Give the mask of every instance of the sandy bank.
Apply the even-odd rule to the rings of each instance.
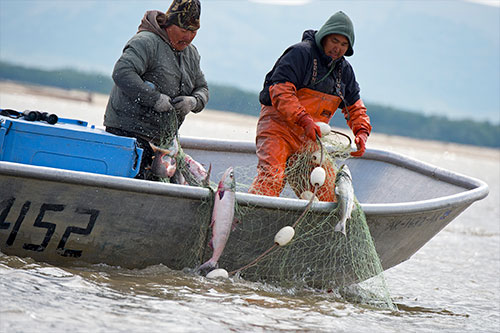
[[[97,126],[102,126],[103,116],[107,101],[106,95],[76,91],[71,91],[54,88],[20,84],[3,81],[0,85],[0,108],[10,108],[20,111],[27,109],[44,111],[56,114],[61,117],[82,119]],[[439,159],[446,158],[453,160],[454,156],[467,156],[472,158],[496,162],[500,162],[500,150],[480,147],[408,138],[377,133],[375,128],[368,141],[368,148],[381,149],[398,152],[410,156],[414,156],[424,151],[428,155],[427,162],[432,163]],[[250,141],[254,141],[257,118],[233,113],[213,110],[205,110],[198,114],[189,114],[179,133],[184,136],[189,136]]]

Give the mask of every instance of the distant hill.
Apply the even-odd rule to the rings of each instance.
[[[451,120],[445,117],[427,116],[414,112],[396,109],[371,103],[366,103],[374,131],[387,134],[423,139],[500,148],[500,125],[495,125],[485,121],[481,122],[470,120]],[[110,77],[101,74],[83,72],[69,68],[56,70],[47,70],[22,66],[0,61],[0,80],[8,80],[41,85],[109,94],[113,83]],[[251,92],[229,86],[209,83],[210,99],[207,108],[249,115],[258,116],[260,111],[257,92]],[[347,127],[341,111],[337,111],[331,122],[339,127]]]
[[[342,10],[350,16],[354,24],[356,35],[353,56],[347,59],[354,67],[364,101],[404,109],[410,109],[427,114],[442,115],[453,119],[472,118],[500,123],[500,76],[500,8],[458,0],[420,1],[372,1],[312,0],[300,6],[269,5],[266,1],[234,0],[202,0],[201,28],[193,42],[200,52],[202,69],[210,82],[255,92],[261,88],[264,77],[276,60],[289,45],[300,41],[303,31],[307,29],[318,29],[335,11]],[[127,40],[133,36],[146,10],[156,9],[165,11],[171,1],[130,0],[124,1],[26,1],[0,0],[0,60],[49,69],[65,67],[110,74]]]

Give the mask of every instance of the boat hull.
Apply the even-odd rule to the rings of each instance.
[[[0,162],[0,249],[3,254],[25,257],[58,265],[78,265],[84,263],[102,263],[130,268],[141,268],[162,263],[175,270],[201,262],[202,258],[192,249],[207,239],[199,236],[208,230],[209,220],[200,221],[210,210],[210,191],[205,188],[185,186],[4,162]],[[473,202],[488,195],[488,186],[476,179],[459,175],[398,155],[380,151],[368,151],[365,158],[348,160],[355,184],[355,190],[367,219],[368,226],[384,270],[393,267],[409,258]],[[236,196],[239,207],[253,207],[258,211],[244,223],[259,225],[262,236],[258,240],[246,239],[244,234],[237,229],[231,234],[220,263],[227,271],[239,268],[248,263],[272,245],[274,235],[280,228],[296,219],[307,205],[307,201],[290,198],[273,198],[238,192]],[[197,160],[207,164],[211,161],[215,177],[229,165],[245,166],[250,171],[256,163],[254,146],[250,143],[203,140],[189,138],[182,141],[183,149]],[[320,214],[327,214],[337,205],[321,202],[313,205],[311,209]],[[378,187],[366,174],[368,169],[372,175],[385,174],[386,181],[379,180]],[[429,184],[434,184],[433,194],[419,195],[420,187],[428,188]],[[287,211],[291,220],[278,222],[277,213]],[[391,199],[389,194],[397,190],[391,187],[398,183],[402,189]]]

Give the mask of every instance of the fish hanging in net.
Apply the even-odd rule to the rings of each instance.
[[[202,187],[208,187],[210,183],[211,164],[207,169],[201,164],[195,160],[182,149],[178,136],[178,125],[179,121],[175,113],[165,113],[162,119],[163,120],[160,132],[160,147],[150,143],[154,153],[153,161],[151,167],[153,174],[157,176],[161,182],[173,183],[182,185],[186,185]]]
[[[354,196],[354,206],[346,225],[345,234],[334,230],[341,218],[338,205],[330,203],[331,209],[321,209],[309,204],[322,197],[321,190],[311,185],[311,171],[320,165],[326,169],[325,192],[334,193],[335,182],[340,164],[350,157],[351,147],[333,134],[327,136],[317,143],[311,143],[290,158],[285,171],[288,188],[283,191],[282,196],[299,198],[308,191],[317,197],[309,196],[302,209],[291,209],[275,207],[264,207],[246,202],[236,202],[235,217],[240,221],[229,240],[219,261],[219,266],[246,280],[263,282],[288,288],[310,288],[327,291],[333,291],[344,299],[387,309],[394,309],[385,280],[382,267],[363,212]],[[210,251],[206,251],[208,241],[210,214],[210,197],[198,209],[198,235],[192,248],[185,253],[189,257],[189,267],[193,267],[207,260]],[[234,170],[238,180],[237,191],[246,191],[255,174],[255,167],[238,166]],[[289,243],[283,246],[275,245],[274,236],[285,226],[293,226],[295,234]]]

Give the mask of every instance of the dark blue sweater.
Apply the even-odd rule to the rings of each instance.
[[[302,42],[290,46],[277,61],[271,71],[266,75],[263,89],[260,93],[259,98],[260,102],[265,105],[271,105],[271,101],[269,93],[269,87],[274,84],[288,82],[293,83],[298,91],[302,88],[308,88],[328,94],[339,96],[335,86],[340,66],[341,74],[341,91],[348,106],[354,104],[360,97],[360,90],[351,65],[344,57],[334,61],[328,56],[316,44],[314,38],[316,31],[312,30],[308,30],[303,33]],[[325,78],[324,78],[330,70],[331,66],[335,66],[332,72]],[[340,108],[344,107],[342,102]]]

